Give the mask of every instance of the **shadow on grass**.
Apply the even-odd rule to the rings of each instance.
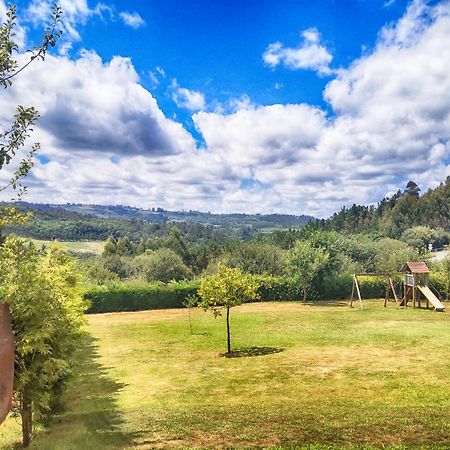
[[[250,357],[261,356],[278,353],[283,352],[285,348],[263,347],[251,347],[237,350],[233,350],[229,353],[224,353],[219,355],[228,358],[233,358]]]
[[[350,299],[343,299],[341,300],[314,300],[302,301],[301,303],[308,306],[319,307],[349,307],[350,303]],[[354,302],[355,304],[355,299]]]
[[[105,368],[98,361],[99,356],[95,338],[86,334],[83,344],[78,351],[75,374],[68,392],[64,399],[64,411],[50,420],[45,431],[37,436],[35,442],[36,448],[44,447],[49,449],[70,448],[78,449],[91,447],[97,449],[108,448],[123,448],[131,445],[135,437],[133,433],[124,432],[122,428],[124,420],[117,401],[118,392],[126,385],[113,380]]]

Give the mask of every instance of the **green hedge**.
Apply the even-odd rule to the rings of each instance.
[[[317,298],[324,299],[343,299],[350,298],[353,284],[353,274],[339,274],[323,281]],[[387,279],[386,277],[365,276],[358,276],[359,285],[362,298],[384,298],[386,289]],[[398,284],[400,278],[393,280],[398,294]],[[356,291],[353,295],[357,296]]]
[[[430,274],[430,283],[432,284],[432,288],[436,289],[440,295],[441,299],[442,300],[446,300],[447,296],[445,279],[443,274],[438,272],[434,272]]]
[[[184,281],[166,284],[160,283],[154,283],[142,286],[130,286],[125,284],[109,286],[103,286],[91,289],[85,293],[85,297],[91,305],[87,313],[97,313],[131,311],[168,308],[181,308],[187,296],[196,294],[199,285],[199,281]],[[302,287],[291,278],[287,277],[272,277],[258,276],[257,279],[260,284],[260,301],[278,301],[303,300]],[[313,286],[308,296],[308,300],[348,299],[351,294],[353,279],[352,274],[341,274],[329,278],[321,282],[319,286]],[[361,293],[363,299],[374,298],[385,298],[386,277],[362,277],[358,277]],[[437,276],[432,276],[431,281],[442,295],[445,291],[442,280]],[[394,280],[397,292],[401,278]]]
[[[260,286],[259,290],[260,300],[263,301],[278,301],[303,300],[303,293],[301,285],[294,281],[292,278],[284,276],[280,277],[264,276],[257,276],[256,278]]]
[[[198,282],[178,282],[166,284],[160,283],[155,283],[139,287],[123,285],[103,286],[91,289],[85,293],[85,297],[90,303],[90,307],[87,312],[92,313],[118,312],[125,311],[134,311],[154,309],[173,308],[182,307],[186,297],[196,293],[198,288]]]

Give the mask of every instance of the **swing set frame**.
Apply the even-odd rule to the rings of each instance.
[[[401,307],[401,301],[396,293],[394,284],[392,274],[386,273],[356,273],[353,277],[353,283],[350,302],[350,306],[353,307],[353,303],[356,291],[359,302],[361,311],[364,309],[361,294],[358,277],[385,277],[386,279],[385,297],[384,302],[384,307],[386,307],[387,303],[390,299],[390,291],[393,295],[393,298],[398,306]]]

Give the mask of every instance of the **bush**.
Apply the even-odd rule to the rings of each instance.
[[[151,282],[155,281],[168,282],[174,280],[178,281],[179,280],[192,278],[193,275],[191,271],[185,264],[180,256],[171,249],[162,248],[148,254],[135,258],[133,262],[135,275],[139,276],[139,275],[143,276],[146,281]]]
[[[245,272],[255,275],[274,275],[272,276],[283,275],[286,261],[286,252],[274,245],[268,244],[244,243],[240,242],[237,244],[231,245],[220,258],[220,262],[229,267],[238,268]]]
[[[419,255],[414,249],[403,242],[388,238],[383,238],[376,242],[376,248],[377,254],[375,260],[375,271],[382,273],[396,273],[401,270],[402,267],[406,261],[414,261],[419,260]]]
[[[428,245],[431,243],[434,249],[440,249],[449,243],[449,234],[442,229],[433,229],[427,226],[415,226],[417,227],[410,228],[404,231],[400,239],[405,242],[410,246],[416,249],[421,254],[425,254],[428,250]]]

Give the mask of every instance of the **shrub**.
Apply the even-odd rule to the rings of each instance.
[[[286,252],[274,245],[269,244],[243,243],[240,242],[229,247],[220,258],[220,262],[229,267],[238,268],[245,272],[255,275],[282,275],[285,269],[286,257]]]
[[[174,280],[190,279],[193,275],[190,269],[185,264],[180,256],[172,250],[166,248],[162,248],[148,254],[137,257],[133,262],[135,269],[135,274],[143,276],[144,279],[149,282],[155,281],[168,282]]]
[[[449,234],[442,229],[433,229],[427,226],[415,226],[417,227],[410,228],[404,231],[400,239],[405,242],[410,246],[416,249],[421,254],[425,254],[428,250],[428,245],[432,244],[433,248],[437,249],[441,248],[449,243]]]
[[[375,269],[377,272],[390,273],[394,273],[398,272],[406,261],[414,261],[419,259],[419,255],[414,249],[403,242],[388,238],[383,238],[376,242],[376,249],[377,253],[376,258]]]

